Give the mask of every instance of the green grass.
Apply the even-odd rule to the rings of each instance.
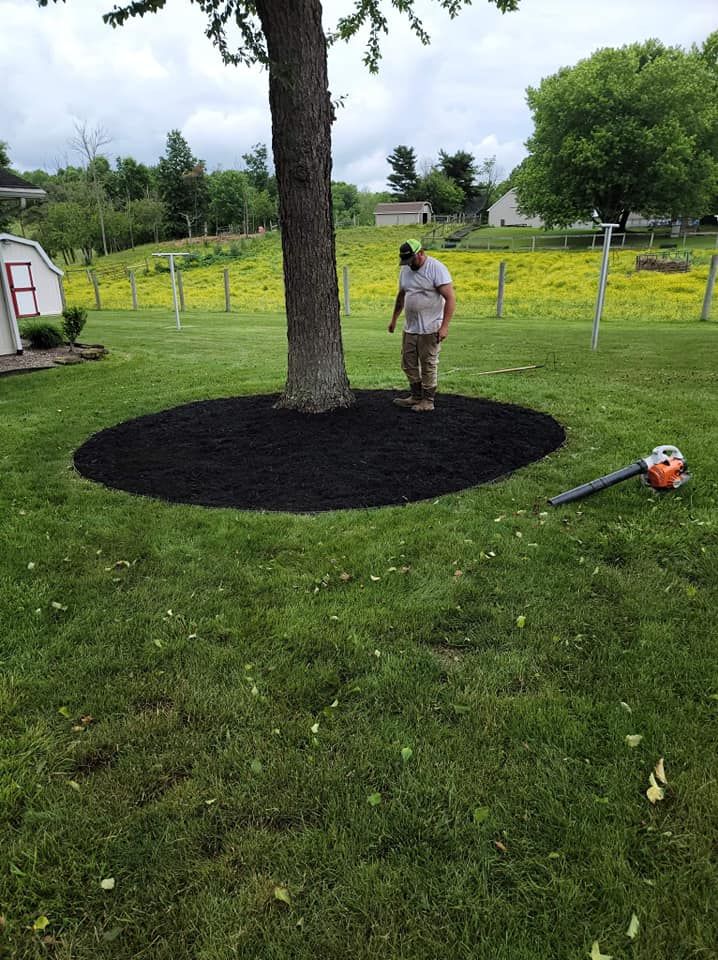
[[[171,311],[91,314],[82,339],[107,344],[111,355],[103,362],[0,380],[0,533],[0,956],[68,960],[223,960],[231,958],[394,960],[572,960],[589,955],[593,941],[614,958],[716,958],[716,845],[718,840],[716,636],[718,632],[715,324],[608,316],[597,353],[590,353],[590,309],[581,316],[536,298],[529,313],[497,321],[487,309],[456,319],[442,355],[441,388],[530,406],[556,415],[569,431],[565,448],[498,483],[406,507],[300,516],[174,506],[105,489],[81,479],[71,468],[72,451],[90,434],[117,421],[192,400],[280,389],[287,347],[282,316],[190,313],[177,333]],[[695,477],[675,495],[659,496],[631,481],[561,510],[546,506],[546,497],[633,461],[659,443],[679,444]],[[400,386],[398,340],[387,335],[388,309],[344,320],[347,366],[355,387]],[[650,774],[664,756],[668,783],[665,799],[652,807],[645,795]],[[547,361],[528,374],[477,377],[481,370]],[[625,936],[633,912],[641,923],[634,943]],[[633,733],[644,737],[634,750],[624,740]]]

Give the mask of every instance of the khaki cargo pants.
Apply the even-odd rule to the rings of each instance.
[[[438,367],[441,345],[438,340],[436,332],[428,334],[415,334],[404,332],[402,343],[402,368],[410,383],[421,383],[424,389],[436,389],[438,380]]]

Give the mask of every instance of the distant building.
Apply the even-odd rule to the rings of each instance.
[[[540,229],[545,227],[544,221],[539,217],[527,217],[519,212],[516,191],[511,189],[492,205],[488,211],[488,226],[503,227],[525,226]],[[646,228],[653,227],[662,223],[654,218],[647,218],[637,213],[630,213],[626,224],[627,228]],[[575,222],[565,229],[584,230],[595,230],[599,224],[592,222]],[[666,221],[670,225],[670,218]]]
[[[380,203],[374,208],[375,226],[416,225],[422,225],[431,222],[433,218],[432,204],[428,201]]]
[[[62,271],[54,265],[44,250],[37,242],[8,234],[0,234],[0,355],[23,353],[23,348],[17,320],[33,317],[61,314],[63,308],[61,284]]]

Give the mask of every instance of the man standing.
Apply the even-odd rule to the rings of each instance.
[[[418,239],[409,239],[400,246],[400,263],[399,290],[388,331],[393,334],[399,315],[405,309],[405,322],[402,343],[402,367],[409,381],[411,395],[393,400],[397,406],[409,408],[416,412],[433,411],[438,377],[438,365],[441,343],[446,339],[456,303],[451,276],[446,266],[436,259],[426,255]]]

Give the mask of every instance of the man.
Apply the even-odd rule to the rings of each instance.
[[[418,412],[433,412],[438,376],[438,365],[441,343],[446,339],[456,303],[451,276],[446,266],[436,259],[426,255],[418,239],[409,239],[400,246],[400,263],[399,290],[388,331],[393,334],[401,311],[405,309],[405,322],[402,343],[402,367],[409,381],[411,395],[393,400],[396,405]]]

